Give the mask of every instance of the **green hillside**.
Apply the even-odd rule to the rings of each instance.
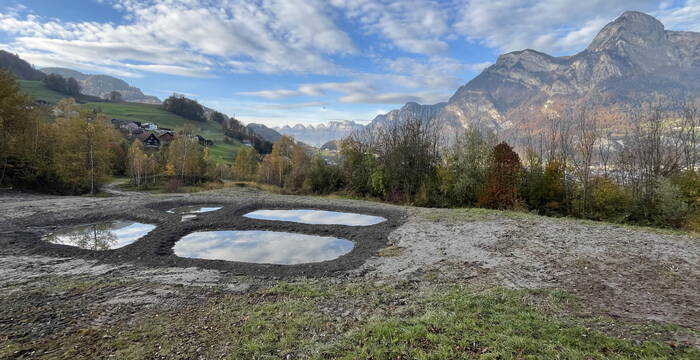
[[[242,145],[238,141],[231,139],[230,143],[223,142],[226,137],[220,125],[212,121],[208,121],[203,123],[189,120],[166,111],[156,105],[133,103],[122,103],[92,102],[85,105],[111,118],[117,118],[136,121],[156,123],[159,127],[175,129],[180,128],[189,123],[197,129],[196,133],[214,142],[214,146],[209,149],[210,154],[215,161],[231,163],[234,155]],[[19,81],[19,82],[23,90],[35,98],[51,102],[56,102],[66,97],[65,95],[45,88],[40,81]]]
[[[214,146],[210,147],[210,155],[218,161],[228,162],[232,162],[233,154],[238,151],[241,145],[239,142],[232,140],[232,143],[224,143],[225,136],[220,125],[212,121],[208,121],[203,123],[189,120],[161,109],[158,105],[143,104],[135,103],[108,103],[89,103],[86,105],[111,118],[116,118],[144,122],[151,122],[156,123],[159,127],[175,129],[183,127],[186,124],[192,124],[196,129],[196,133],[210,140],[214,141]]]
[[[17,80],[22,90],[36,99],[45,101],[53,103],[57,102],[66,97],[66,95],[49,89],[45,87],[41,81]]]

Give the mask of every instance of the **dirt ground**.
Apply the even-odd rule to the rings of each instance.
[[[140,311],[196,306],[214,292],[238,294],[271,287],[278,283],[310,278],[335,283],[415,283],[417,292],[433,283],[463,283],[476,289],[495,287],[562,290],[580,299],[584,307],[576,311],[592,318],[602,315],[624,323],[661,323],[675,327],[661,336],[696,346],[700,345],[700,239],[695,236],[567,219],[544,218],[527,214],[460,209],[429,209],[395,206],[365,201],[277,195],[246,188],[232,188],[190,195],[157,195],[114,193],[112,197],[64,197],[19,193],[0,193],[0,342],[15,336],[51,337],[55,328],[99,326],[127,321]],[[339,259],[317,264],[289,266],[257,265],[177,258],[170,248],[179,237],[197,229],[269,229],[338,236],[355,241],[356,249]],[[160,226],[154,233],[123,249],[98,253],[41,242],[41,235],[66,225],[118,218],[145,220]],[[339,226],[315,226],[241,219],[239,215],[257,208],[311,208],[354,211],[387,217],[387,222],[364,229]],[[225,209],[194,222],[181,223],[177,217],[162,211],[180,204],[223,204]],[[83,294],[60,291],[62,280],[101,281],[99,288]],[[329,303],[329,309],[342,315],[359,313],[362,304],[335,307]],[[61,314],[63,303],[79,303],[80,314]],[[628,330],[608,326],[603,331],[625,337]],[[17,352],[16,357],[31,357],[31,352]],[[17,306],[32,309],[22,316]],[[50,286],[51,292],[39,291]]]

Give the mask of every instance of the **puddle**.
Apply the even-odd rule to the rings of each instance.
[[[157,227],[155,225],[139,223],[130,221],[111,221],[99,223],[79,226],[55,232],[48,235],[43,239],[53,243],[74,246],[91,250],[106,250],[119,248],[131,244]]]
[[[174,208],[166,211],[167,213],[180,214],[196,214],[216,211],[221,209],[221,206],[213,206],[205,207],[198,205],[194,206],[183,206]]]
[[[294,233],[266,231],[208,231],[191,233],[178,241],[173,248],[175,254],[182,257],[270,264],[277,264],[290,265],[325,261],[334,259],[351,251],[354,245],[352,241],[331,237],[326,237]]]
[[[248,213],[243,216],[255,219],[285,221],[310,224],[323,225],[336,225],[365,226],[374,225],[386,221],[383,217],[352,213],[329,211],[301,209],[295,210],[259,210]]]

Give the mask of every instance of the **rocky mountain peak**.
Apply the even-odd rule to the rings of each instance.
[[[596,36],[588,48],[589,51],[601,51],[619,48],[621,44],[630,45],[638,47],[651,48],[660,45],[667,40],[664,25],[657,19],[649,15],[635,11],[629,11],[624,13],[614,21],[606,25]]]

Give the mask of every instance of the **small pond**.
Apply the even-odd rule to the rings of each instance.
[[[383,217],[360,214],[343,212],[317,210],[303,209],[297,209],[293,210],[259,210],[248,213],[243,216],[254,219],[283,221],[321,225],[336,225],[365,226],[374,225],[386,221]]]
[[[334,259],[351,251],[354,245],[351,241],[338,238],[284,232],[262,231],[207,231],[191,233],[178,241],[173,248],[175,254],[181,257],[256,263],[290,265],[325,261]]]
[[[221,206],[205,206],[197,205],[195,206],[183,206],[174,208],[166,211],[167,213],[182,214],[196,214],[216,211],[221,209]]]
[[[92,224],[78,226],[49,234],[44,239],[52,243],[74,246],[91,250],[106,250],[119,248],[131,244],[157,227],[151,224],[146,224],[130,221],[109,221]]]

